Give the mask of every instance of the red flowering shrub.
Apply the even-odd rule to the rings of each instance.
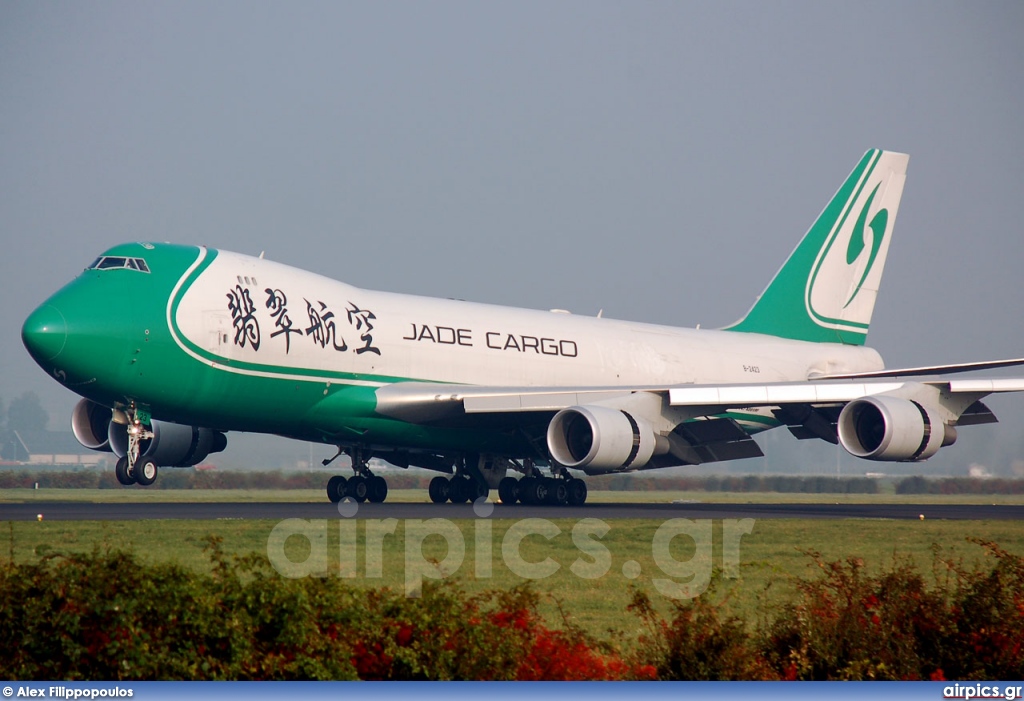
[[[646,595],[637,591],[629,608],[640,617],[645,630],[625,654],[568,623],[552,629],[537,615],[538,595],[525,587],[470,596],[455,584],[425,585],[420,598],[406,598],[400,591],[356,589],[337,578],[283,579],[260,557],[227,558],[210,538],[211,574],[200,574],[176,565],[147,565],[124,553],[49,556],[34,564],[0,563],[0,677],[11,679],[365,679],[578,680],[601,679],[1024,679],[1024,559],[982,542],[992,564],[972,569],[935,555],[935,585],[903,560],[872,576],[858,559],[828,563],[812,552],[820,576],[798,582],[797,597],[750,627],[707,596],[674,603],[670,621],[658,616]]]
[[[762,657],[744,622],[740,619],[724,612],[724,605],[712,603],[708,592],[694,599],[673,602],[673,614],[670,622],[657,614],[646,594],[634,590],[632,603],[627,607],[641,618],[645,630],[638,642],[638,658],[655,668],[658,679],[675,680],[762,680],[779,678]]]
[[[896,561],[889,570],[873,577],[866,574],[861,559],[824,563],[816,553],[811,553],[820,568],[821,578],[799,582],[799,599],[782,610],[767,631],[763,642],[766,657],[785,677],[805,679],[1024,679],[1024,559],[1006,552],[994,544],[977,541],[995,561],[992,568],[967,569],[960,563],[934,556],[938,583],[930,587],[908,561]]]
[[[36,565],[0,564],[0,677],[26,679],[403,679],[651,679],[652,670],[630,666],[611,650],[601,650],[577,629],[551,630],[537,616],[537,595],[525,587],[470,596],[454,585],[425,586],[421,597],[413,599],[395,591],[354,589],[335,578],[282,579],[260,557],[227,558],[211,538],[212,574],[198,574],[176,565],[146,565],[127,554],[96,551],[89,555],[49,556]]]

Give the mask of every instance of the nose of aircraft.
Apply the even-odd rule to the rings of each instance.
[[[56,359],[63,351],[67,338],[67,326],[64,316],[58,308],[47,303],[36,309],[26,320],[22,329],[22,337],[25,347],[37,362],[41,364]]]

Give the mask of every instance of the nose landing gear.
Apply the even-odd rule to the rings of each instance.
[[[127,450],[124,456],[119,457],[115,465],[115,476],[119,483],[126,486],[137,484],[141,486],[150,486],[156,481],[158,474],[158,466],[154,460],[147,458],[140,459],[140,444],[144,441],[153,439],[154,435],[153,431],[148,428],[149,415],[133,406],[124,412],[128,419],[127,438]]]

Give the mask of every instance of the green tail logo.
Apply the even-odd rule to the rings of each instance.
[[[865,269],[856,287],[844,305],[844,308],[848,307],[861,289],[873,265],[883,241],[888,221],[888,211],[883,208],[878,211],[872,219],[869,227],[872,233],[871,250]],[[854,265],[865,248],[865,222],[872,203],[881,183],[879,183],[871,193],[860,214],[855,225],[847,250],[846,260],[848,265]]]
[[[908,155],[871,149],[867,152],[807,232],[797,247],[745,317],[725,330],[766,334],[795,340],[863,345],[865,341],[878,290],[905,178]]]

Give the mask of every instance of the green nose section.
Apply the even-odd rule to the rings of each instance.
[[[60,355],[65,346],[67,338],[67,326],[63,314],[54,306],[50,304],[44,304],[34,311],[25,321],[22,331],[22,337],[25,347],[39,365],[52,361]]]

